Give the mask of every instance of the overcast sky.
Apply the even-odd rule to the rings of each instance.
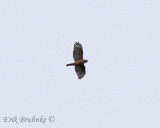
[[[19,127],[27,128],[29,127],[40,128],[134,128],[160,128],[160,48],[160,1],[156,0],[1,0],[0,3],[0,126],[4,128]],[[80,81],[78,78],[73,67],[66,67],[65,64],[73,62],[73,47],[76,40],[82,44],[84,52],[84,58],[90,61],[85,64],[86,68],[86,75]],[[47,117],[51,116],[55,117],[55,123],[22,123],[18,124],[14,123],[4,123],[3,118],[7,116],[11,117],[18,116],[32,117],[34,116],[38,117],[43,116]]]

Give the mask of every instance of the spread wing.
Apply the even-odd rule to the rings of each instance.
[[[75,66],[75,70],[77,74],[79,79],[81,79],[86,73],[84,64],[80,64]]]
[[[73,57],[75,61],[82,59],[83,59],[83,50],[82,45],[78,42],[77,41],[74,45]]]

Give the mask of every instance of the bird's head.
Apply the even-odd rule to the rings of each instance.
[[[88,61],[89,60],[84,60],[84,63],[87,63]]]

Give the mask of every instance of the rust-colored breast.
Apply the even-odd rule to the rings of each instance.
[[[76,62],[75,60],[74,65],[83,64],[84,64],[84,60],[82,59],[77,61]]]

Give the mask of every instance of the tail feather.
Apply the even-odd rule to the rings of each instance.
[[[69,63],[71,64],[67,64],[66,66],[73,66],[73,63]]]

